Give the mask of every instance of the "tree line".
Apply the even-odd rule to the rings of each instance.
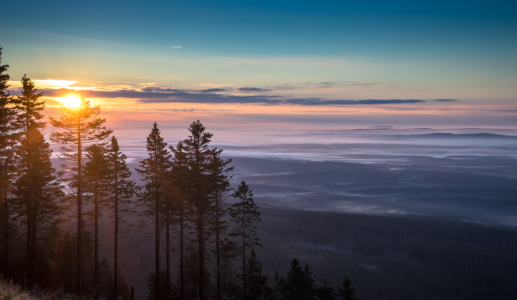
[[[38,287],[44,289],[62,289],[67,292],[99,298],[131,298],[131,293],[119,265],[119,231],[127,215],[139,215],[140,225],[152,229],[154,244],[154,273],[149,274],[148,282],[149,292],[148,300],[195,299],[354,299],[354,290],[347,278],[336,291],[325,282],[320,287],[316,286],[307,265],[303,269],[296,258],[291,262],[291,269],[284,279],[277,274],[272,283],[262,272],[262,266],[253,249],[262,246],[256,233],[261,211],[253,199],[253,192],[243,180],[236,189],[230,187],[231,160],[221,158],[222,150],[210,145],[212,137],[200,121],[193,122],[188,129],[188,137],[174,145],[167,145],[156,122],[152,126],[146,145],[147,157],[140,161],[136,171],[143,183],[140,187],[131,178],[132,173],[127,164],[127,157],[121,150],[113,131],[105,127],[106,120],[100,117],[101,109],[83,98],[78,108],[63,107],[61,117],[49,117],[53,130],[49,141],[62,145],[58,156],[63,163],[58,171],[52,165],[52,150],[44,135],[46,124],[43,120],[45,103],[32,80],[23,75],[21,96],[9,95],[7,65],[1,65],[2,48],[0,46],[0,181],[1,205],[0,220],[2,259],[0,263],[3,277],[20,283],[26,287]],[[101,242],[99,238],[100,221],[103,214],[109,215],[114,236],[112,265],[98,253]],[[171,262],[171,252],[178,258],[179,266],[173,281]],[[76,225],[75,230],[63,230],[63,223]],[[177,241],[179,249],[172,249],[173,240]]]

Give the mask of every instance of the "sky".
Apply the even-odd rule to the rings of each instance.
[[[163,128],[185,130],[192,121],[199,119],[212,131],[227,135],[228,139],[253,141],[266,132],[359,128],[375,126],[414,127],[450,128],[517,129],[517,1],[243,1],[220,1],[11,1],[2,4],[0,23],[0,44],[3,48],[2,63],[9,64],[12,92],[16,94],[23,74],[27,74],[46,95],[48,115],[59,114],[62,97],[83,96],[101,107],[109,125],[122,135],[144,137],[155,120]]]

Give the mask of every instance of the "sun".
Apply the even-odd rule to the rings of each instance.
[[[58,99],[64,106],[74,108],[78,108],[81,104],[81,100],[79,97],[75,96],[69,96],[65,97],[59,97]]]

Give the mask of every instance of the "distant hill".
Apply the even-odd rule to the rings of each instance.
[[[423,138],[438,138],[443,139],[441,138],[463,139],[517,139],[517,136],[513,136],[497,134],[487,133],[464,134],[444,133],[430,133],[428,134],[406,135],[404,137]]]

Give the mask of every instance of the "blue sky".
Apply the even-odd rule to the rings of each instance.
[[[87,89],[117,91],[142,95],[146,88],[152,87],[156,90],[171,88],[191,93],[185,103],[190,103],[202,89],[221,88],[218,98],[230,96],[261,97],[289,100],[280,103],[291,105],[305,101],[384,99],[419,99],[423,101],[403,105],[392,101],[384,105],[365,105],[358,113],[377,118],[382,115],[388,120],[397,119],[393,111],[399,111],[401,118],[419,119],[412,112],[428,111],[426,118],[442,119],[446,111],[452,121],[460,116],[474,120],[484,119],[484,124],[505,120],[505,127],[517,123],[510,121],[517,110],[517,1],[226,1],[24,1],[10,1],[3,5],[0,21],[0,43],[4,48],[3,63],[11,64],[10,73],[15,81],[25,74],[42,82],[47,79],[75,81],[73,86],[57,86],[48,88]],[[151,109],[153,104],[131,98],[123,99],[114,92],[111,96],[106,93],[97,101],[105,106],[143,107]],[[199,95],[199,106],[178,107],[183,98],[174,94],[167,105],[176,110],[206,109],[207,100],[211,95]],[[242,110],[268,110],[266,102]],[[351,113],[341,106],[349,102],[336,102],[336,110]],[[456,102],[434,102],[434,99],[456,99]],[[288,108],[283,113],[287,114],[295,109]],[[324,118],[324,112],[314,112]]]

